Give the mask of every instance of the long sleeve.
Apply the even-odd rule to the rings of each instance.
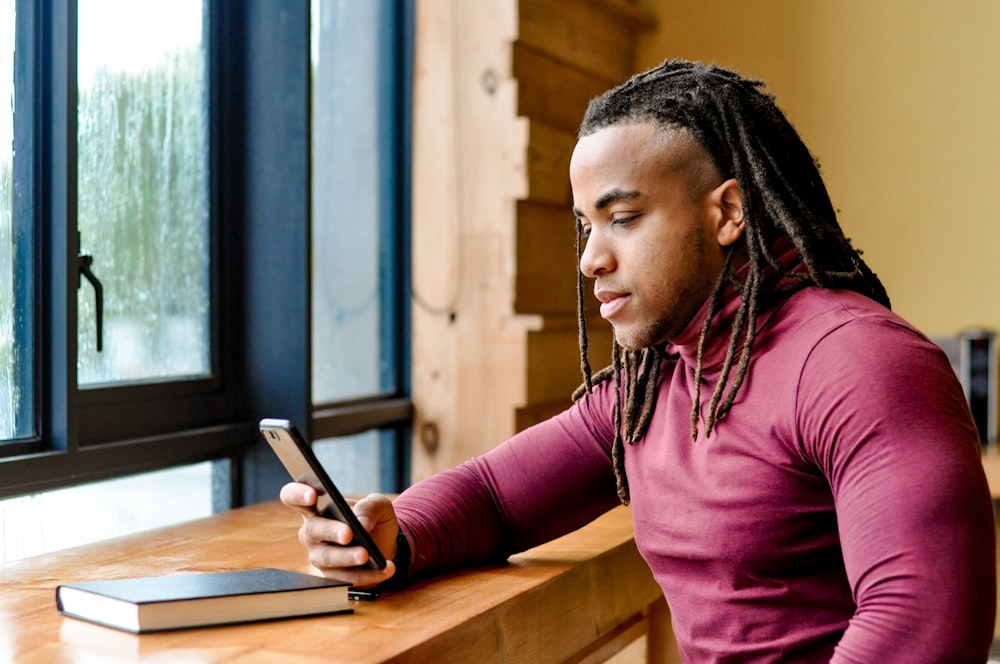
[[[807,451],[828,478],[834,498],[846,573],[857,607],[831,661],[860,664],[880,661],[933,662],[983,662],[992,637],[996,594],[993,514],[981,464],[978,438],[953,372],[934,347],[913,333],[894,345],[872,344],[863,331],[849,325],[837,332],[837,343],[819,342],[803,371],[798,408],[804,428],[802,439],[814,445]],[[850,361],[844,361],[844,348],[851,348]]]
[[[959,384],[942,352],[902,320],[862,295],[807,287],[762,315],[750,370],[735,403],[710,436],[691,441],[690,426],[697,329],[683,339],[677,364],[663,367],[658,405],[645,440],[625,451],[637,545],[665,592],[679,646],[686,660],[710,662],[851,662],[984,662],[992,636],[995,607],[994,533],[992,507],[980,459],[980,445]],[[701,402],[707,403],[726,349],[725,334],[706,349]]]
[[[892,313],[858,294],[813,288],[801,290],[762,317],[750,371],[735,403],[710,436],[691,440],[692,394],[699,390],[706,404],[727,345],[712,336],[701,384],[693,382],[697,328],[661,367],[657,405],[645,437],[625,450],[636,544],[668,599],[678,646],[687,661],[867,664],[874,662],[984,662],[992,638],[996,599],[995,546],[992,504],[980,460],[980,445],[961,388],[942,352]],[[614,388],[606,383],[563,414],[521,434],[482,457],[417,484],[397,499],[397,513],[414,550],[413,573],[420,574],[495,560],[577,528],[617,504],[610,458]]]
[[[609,431],[588,420],[602,418],[588,410],[588,399],[560,415],[527,430],[480,457],[416,483],[395,500],[396,512],[412,547],[411,576],[500,560],[515,553],[579,528],[617,504],[613,474],[611,469]]]

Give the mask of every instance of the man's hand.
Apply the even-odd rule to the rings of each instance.
[[[280,493],[280,500],[287,506],[303,515],[303,524],[299,531],[299,540],[308,551],[308,558],[316,573],[325,577],[349,582],[359,587],[370,587],[383,582],[395,575],[396,569],[392,560],[396,555],[396,539],[399,527],[391,501],[384,495],[372,494],[358,501],[348,501],[361,523],[368,531],[388,562],[384,570],[372,570],[362,566],[368,561],[368,552],[362,546],[351,546],[353,534],[347,523],[318,516],[315,507],[317,499],[316,491],[306,484],[293,482],[284,486]]]

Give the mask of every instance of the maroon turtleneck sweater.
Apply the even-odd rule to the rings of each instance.
[[[692,441],[690,430],[695,355],[700,314],[668,349],[674,356],[663,363],[655,414],[645,439],[625,450],[636,542],[667,597],[679,646],[686,662],[983,662],[992,637],[996,594],[992,505],[981,466],[979,442],[962,391],[944,355],[911,326],[867,298],[848,292],[806,287],[761,315],[750,370],[731,411],[717,423],[710,437]],[[606,381],[566,412],[520,434],[483,456],[416,484],[396,499],[396,509],[413,551],[411,574],[422,574],[499,559],[579,527],[617,503],[609,452],[613,436],[614,385]],[[727,321],[737,303],[734,297],[721,308],[705,351],[702,403],[707,405],[728,342]]]

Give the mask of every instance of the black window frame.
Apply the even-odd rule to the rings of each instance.
[[[18,49],[15,143],[15,181],[31,183],[15,193],[15,222],[31,239],[14,270],[34,294],[34,314],[17,346],[32,355],[36,437],[0,443],[0,498],[213,459],[224,472],[215,502],[218,509],[275,498],[286,476],[255,430],[257,420],[267,416],[292,418],[310,436],[322,437],[378,429],[385,463],[380,490],[397,491],[405,487],[409,475],[408,444],[412,407],[409,398],[408,229],[412,0],[385,0],[393,9],[388,42],[394,51],[387,77],[392,102],[382,109],[397,136],[390,156],[393,167],[381,184],[391,212],[381,223],[390,238],[390,277],[383,295],[395,322],[384,330],[397,354],[399,384],[371,399],[313,405],[311,399],[309,230],[310,2],[288,3],[277,0],[212,0],[206,15],[212,265],[211,269],[213,378],[140,385],[78,389],[76,382],[76,309],[78,238],[76,231],[76,176],[75,1],[21,0],[17,12]]]

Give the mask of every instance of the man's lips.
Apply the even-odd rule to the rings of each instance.
[[[602,318],[606,319],[610,319],[616,315],[624,306],[630,294],[602,289],[595,291],[596,298],[601,302],[600,311]]]

